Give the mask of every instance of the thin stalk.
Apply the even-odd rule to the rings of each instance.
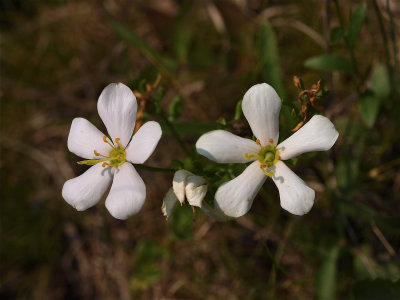
[[[360,79],[360,75],[357,62],[355,56],[353,47],[351,46],[347,36],[345,33],[344,40],[347,48],[349,52],[352,65],[354,71],[353,75],[358,94],[360,94],[360,90],[358,77]],[[343,32],[345,32],[345,29],[343,17],[341,13],[339,5],[338,0],[334,0],[335,6],[337,13],[339,21],[340,26]],[[358,75],[356,77],[354,73]]]
[[[391,70],[390,59],[390,57],[388,45],[388,40],[386,34],[382,16],[381,12],[377,3],[376,0],[372,0],[372,2],[377,18],[382,37],[385,55],[387,67],[388,67],[388,70]]]
[[[158,114],[167,125],[169,129],[170,129],[173,136],[176,140],[184,152],[189,156],[193,155],[191,153],[181,139],[173,124],[167,118],[162,112]]]
[[[145,170],[157,172],[174,172],[178,171],[176,169],[168,168],[164,168],[148,166],[140,164],[133,164],[135,168],[143,170]]]
[[[399,71],[398,58],[397,53],[398,53],[396,41],[395,28],[391,11],[390,9],[390,5],[389,0],[387,0],[387,12],[389,16],[390,24],[390,35],[392,43],[393,50],[394,66],[393,75],[392,73],[393,83],[392,87],[394,90],[395,96],[399,95],[398,94],[398,75]]]

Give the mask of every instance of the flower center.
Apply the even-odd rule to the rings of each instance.
[[[120,140],[121,139],[116,137],[115,142],[117,146],[115,146],[108,141],[106,136],[103,136],[103,141],[109,145],[112,149],[108,156],[103,155],[99,153],[95,150],[94,151],[95,156],[99,156],[103,158],[89,160],[79,161],[78,164],[93,165],[94,165],[100,162],[103,162],[102,166],[104,167],[108,166],[117,167],[121,165],[125,162],[126,162],[126,153],[125,148],[121,145]]]
[[[277,163],[280,159],[280,157],[279,152],[274,144],[272,139],[270,139],[270,144],[266,146],[261,145],[259,140],[257,138],[256,143],[260,146],[260,150],[257,154],[253,154],[245,153],[245,159],[249,159],[253,157],[257,159],[260,163],[260,167],[265,174],[270,177],[272,177],[274,173],[273,171],[267,171],[266,169],[272,166]]]

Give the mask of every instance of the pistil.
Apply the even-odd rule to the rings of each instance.
[[[260,162],[260,167],[264,174],[270,177],[274,175],[274,171],[267,171],[267,169],[277,163],[276,162],[280,160],[280,156],[278,151],[273,143],[273,139],[270,139],[270,145],[264,146],[263,147],[258,139],[257,138],[256,142],[258,146],[259,144],[260,150],[257,154],[253,154],[245,153],[245,157],[246,159],[255,158]]]

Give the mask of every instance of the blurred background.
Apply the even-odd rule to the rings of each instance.
[[[400,2],[393,0],[340,1],[328,0],[219,0],[189,1],[167,0],[127,1],[4,0],[0,2],[1,41],[1,114],[0,295],[2,299],[152,299],[156,298],[215,299],[394,299],[400,295],[400,221],[399,58]],[[324,94],[318,100],[319,110],[308,107],[308,112],[324,114],[332,120],[341,135],[331,151],[305,154],[289,166],[316,191],[315,205],[307,215],[300,217],[291,215],[280,207],[278,192],[271,180],[267,180],[247,215],[224,223],[214,221],[198,211],[193,219],[191,207],[179,208],[168,223],[160,212],[163,197],[172,183],[173,173],[139,170],[147,186],[147,199],[140,213],[124,221],[113,219],[104,207],[104,200],[86,211],[78,213],[61,198],[62,185],[68,179],[82,174],[87,167],[75,164],[80,159],[67,150],[67,138],[72,118],[84,117],[106,132],[96,110],[97,99],[104,87],[112,82],[123,82],[134,90],[143,90],[144,83],[153,83],[158,73],[162,75],[158,105],[150,105],[144,117],[161,122],[164,132],[159,145],[146,165],[166,168],[179,165],[189,169],[193,163],[208,165],[207,159],[192,156],[195,141],[202,133],[215,128],[224,128],[243,136],[248,135],[248,126],[236,108],[238,102],[252,85],[263,81],[273,85],[283,100],[281,119],[281,141],[300,120],[297,88],[293,85],[293,76],[300,76],[307,90],[321,78]],[[173,138],[174,131],[181,135],[183,145]]]

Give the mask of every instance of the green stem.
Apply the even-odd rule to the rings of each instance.
[[[347,34],[344,35],[344,40],[347,48],[349,52],[352,65],[353,69],[353,76],[358,94],[360,94],[360,89],[359,82],[358,78],[360,78],[360,75],[357,62],[355,57],[354,50],[349,41],[348,38]],[[335,6],[337,13],[339,21],[340,26],[342,30],[342,31],[346,33],[346,29],[345,29],[343,17],[341,13],[339,5],[338,0],[334,0]],[[355,72],[357,76],[354,75]]]
[[[148,166],[140,164],[133,164],[134,167],[138,169],[151,171],[158,172],[174,172],[178,171],[176,169],[168,168],[164,168]]]
[[[385,28],[383,22],[382,14],[381,13],[378,5],[376,1],[377,0],[372,0],[372,2],[377,18],[382,37],[385,55],[386,63],[389,71],[391,69],[390,60],[389,50],[388,45],[388,40],[386,35]]]
[[[191,156],[191,153],[183,142],[179,135],[174,126],[168,119],[164,114],[162,111],[159,115],[171,131],[171,132],[173,136],[176,140],[184,152],[189,156]]]
[[[389,16],[390,24],[390,35],[392,43],[393,53],[394,63],[392,80],[392,87],[394,90],[395,96],[399,95],[398,94],[398,75],[399,69],[398,62],[396,38],[394,22],[393,21],[392,13],[390,9],[390,5],[388,0],[387,1],[387,12]]]

